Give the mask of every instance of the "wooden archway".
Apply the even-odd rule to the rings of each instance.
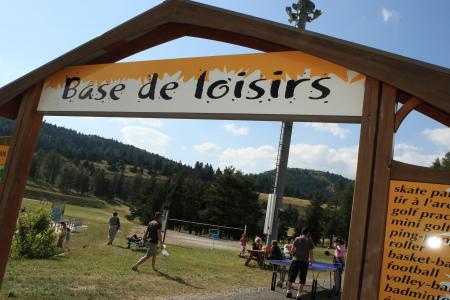
[[[387,205],[387,198],[390,179],[411,179],[428,182],[450,183],[450,174],[398,163],[392,159],[393,136],[401,121],[412,108],[450,127],[450,73],[447,69],[308,31],[300,32],[288,26],[185,0],[168,0],[162,4],[136,17],[75,49],[0,89],[0,115],[16,120],[16,128],[11,143],[4,175],[0,187],[0,281],[3,276],[30,164],[43,118],[36,112],[43,81],[49,76],[67,66],[114,62],[154,46],[185,36],[190,36],[231,43],[263,51],[298,50],[352,69],[367,76],[365,96],[361,121],[361,135],[350,234],[349,254],[343,299],[377,299],[381,266]],[[396,114],[396,102],[405,103],[406,108]]]

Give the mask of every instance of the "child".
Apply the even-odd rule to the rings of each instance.
[[[285,244],[283,248],[283,253],[285,258],[287,259],[291,259],[292,257],[290,252],[291,246],[290,244]]]
[[[240,244],[242,248],[241,253],[240,251],[239,256],[244,256],[246,251],[246,244],[247,246],[248,239],[246,234],[242,234],[241,238],[240,239]]]
[[[337,272],[334,272],[334,278],[336,291],[336,295],[340,294],[341,287],[341,283],[342,273],[344,269],[345,263],[345,258],[346,252],[345,243],[342,239],[338,238],[336,240],[336,247],[334,253],[333,259],[333,263],[338,263],[342,265],[338,268]]]
[[[334,263],[338,263],[342,264],[342,269],[344,268],[345,262],[345,256],[346,252],[345,243],[342,239],[338,238],[337,240],[336,238],[336,248],[334,252],[334,256],[333,261]]]
[[[62,247],[64,250],[65,251],[70,251],[70,249],[68,246],[71,236],[71,232],[69,228],[67,226],[65,222],[61,222],[62,230],[60,239],[62,239]]]

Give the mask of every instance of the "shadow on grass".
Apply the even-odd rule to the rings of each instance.
[[[168,274],[164,273],[160,271],[157,271],[157,274],[162,277],[163,277],[168,280],[174,281],[181,284],[197,289],[204,289],[206,288],[202,287],[195,286],[186,282],[185,280],[178,276],[172,276]]]
[[[128,249],[126,250],[131,249],[127,247],[122,245],[115,245],[115,244],[111,246],[124,249]]]

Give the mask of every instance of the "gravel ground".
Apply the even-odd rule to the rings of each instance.
[[[224,293],[218,294],[202,295],[184,296],[180,296],[165,298],[156,298],[159,300],[271,300],[286,299],[285,294],[285,289],[279,289],[278,287],[276,291],[271,291],[270,288],[242,288],[228,291]],[[319,291],[316,295],[316,300],[328,299],[331,300],[340,300],[340,297],[338,296],[329,297],[328,291]],[[305,294],[302,299],[306,300],[308,299],[312,299],[309,294]],[[310,291],[308,287],[306,287],[306,292]]]
[[[209,248],[213,248],[213,240],[208,238],[191,235],[185,233],[181,233],[177,231],[168,230],[166,236],[166,243],[170,245],[170,244],[181,245],[189,245],[202,247]],[[216,240],[218,241],[214,241],[214,249],[229,250],[236,251],[238,254],[241,249],[238,241]]]

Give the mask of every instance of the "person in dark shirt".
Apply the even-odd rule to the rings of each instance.
[[[306,280],[308,269],[314,260],[313,251],[314,245],[309,232],[307,228],[302,228],[302,234],[294,240],[294,242],[291,248],[291,252],[293,259],[289,271],[288,286],[286,298],[290,298],[292,294],[291,290],[292,288],[292,283],[294,283],[298,274],[300,278],[300,283],[298,287],[298,291],[296,299],[301,299],[301,296]]]
[[[271,243],[271,250],[268,259],[277,260],[282,260],[283,258],[283,256],[282,251],[278,245],[278,241],[277,240],[273,240]]]
[[[117,215],[118,215],[117,212],[114,212],[112,217],[109,220],[109,226],[108,243],[106,244],[111,245],[112,245],[113,242],[117,233],[120,229],[120,221]]]
[[[157,272],[156,266],[157,244],[160,243],[161,248],[165,248],[164,247],[161,235],[161,231],[163,219],[161,212],[157,212],[155,215],[155,219],[149,223],[142,240],[141,243],[144,243],[144,241],[148,240],[149,247],[145,256],[140,259],[132,268],[133,271],[138,271],[138,267],[143,263],[150,258],[152,258],[152,269]]]

